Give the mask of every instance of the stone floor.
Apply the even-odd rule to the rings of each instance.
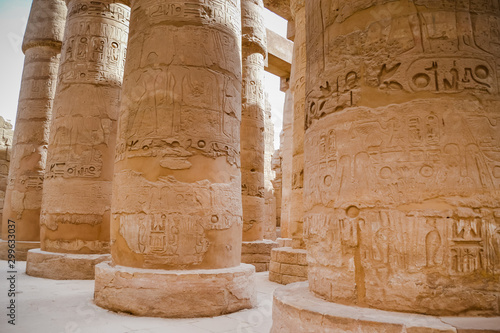
[[[268,333],[272,324],[272,294],[275,288],[281,285],[269,281],[267,272],[257,273],[257,286],[259,307],[215,318],[175,319],[146,318],[114,313],[98,307],[92,301],[93,297],[94,281],[75,280],[71,281],[50,280],[31,277],[25,274],[26,262],[17,262],[16,322],[15,326],[8,324],[7,310],[8,300],[7,261],[0,261],[0,332],[32,333],[101,333],[216,333],[230,332],[243,333]]]

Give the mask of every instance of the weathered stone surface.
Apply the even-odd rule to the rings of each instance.
[[[276,209],[275,215],[276,217],[276,227],[281,227],[281,219],[282,183],[281,159],[281,151],[276,149],[272,157],[272,169],[275,176],[272,182],[274,193]],[[280,231],[281,234],[281,228]]]
[[[308,268],[307,263],[307,252],[303,249],[296,249],[289,247],[279,247],[272,250],[271,256],[269,280],[275,282],[283,284],[306,281]],[[290,239],[289,243],[291,243]]]
[[[26,261],[27,257],[28,251],[32,249],[38,249],[40,246],[40,242],[36,241],[17,241],[16,239],[15,246],[15,261]],[[9,248],[8,237],[6,233],[5,240],[0,240],[0,260],[9,260],[8,252]]]
[[[322,1],[322,8],[307,0],[307,85],[304,187],[306,236],[307,240],[310,288],[317,295],[331,301],[390,310],[438,315],[493,316],[500,314],[500,133],[498,125],[500,102],[497,71],[500,60],[500,38],[491,22],[500,22],[500,9],[497,3],[481,1],[346,1],[332,1]]]
[[[43,251],[39,249],[32,249],[27,252],[27,260],[26,273],[31,276],[57,280],[93,280],[95,275],[95,265],[105,261],[109,261],[112,257],[108,254],[79,254],[59,253]]]
[[[243,242],[255,241],[264,239],[265,217],[265,178],[264,174],[265,158],[265,114],[266,102],[264,90],[264,62],[267,50],[266,32],[263,20],[263,0],[241,0],[242,37],[242,99],[241,136],[241,164],[242,186],[243,222]]]
[[[130,34],[119,122],[113,185],[111,236],[112,263],[99,266],[96,272],[95,299],[99,306],[115,311],[121,311],[143,316],[180,317],[213,316],[252,307],[254,303],[253,279],[254,267],[240,264],[243,228],[242,189],[240,162],[240,129],[242,103],[241,92],[241,17],[239,1],[180,1],[146,0],[132,2]],[[258,52],[246,64],[250,70],[262,66],[263,56]],[[255,97],[261,92],[247,76],[244,89]],[[245,116],[255,121],[264,119],[257,108],[249,108]],[[245,40],[265,48],[264,41]],[[262,189],[253,187],[247,187],[253,194]],[[261,154],[259,163],[263,163],[263,138]],[[258,174],[263,177],[263,165]]]
[[[84,0],[67,0],[68,12],[51,128],[43,192],[41,215],[41,249],[50,252],[82,254],[100,254],[109,253],[110,226],[111,182],[113,178],[113,159],[116,140],[116,127],[127,44],[130,9],[119,1],[105,0],[98,2],[91,2]]]
[[[264,140],[265,144],[264,157],[264,195],[265,203],[264,226],[264,234],[262,238],[275,241],[277,238],[277,215],[275,190],[273,182],[276,176],[272,166],[274,151],[274,124],[272,120],[271,106],[267,92],[266,95],[266,106],[264,122],[265,126]]]
[[[280,77],[290,77],[292,61],[293,47],[293,42],[283,37],[270,29],[266,29],[267,33],[267,56],[265,60],[265,70],[270,73]]]
[[[264,0],[264,3],[265,7],[279,16],[283,17],[284,19],[289,20],[291,19],[290,6],[290,0]]]
[[[285,95],[285,103],[283,113],[283,126],[280,145],[282,172],[282,193],[281,216],[280,222],[281,228],[281,237],[286,238],[291,238],[290,229],[290,216],[291,204],[292,182],[292,154],[293,132],[292,126],[293,118],[293,95],[290,89],[287,89]]]
[[[23,42],[23,51],[25,56],[13,143],[14,148],[11,158],[11,165],[5,199],[4,212],[2,220],[2,234],[7,232],[9,219],[15,222],[16,249],[16,260],[26,260],[27,250],[40,247],[40,210],[42,199],[42,192],[44,173],[46,165],[49,130],[60,59],[61,47],[67,10],[64,0],[34,0],[31,9]],[[0,257],[7,255],[0,251]]]
[[[254,278],[254,266],[245,264],[233,268],[202,270],[175,270],[171,271],[134,268],[113,265],[107,261],[96,266],[96,279],[94,300],[97,305],[114,311],[128,313],[139,316],[184,318],[217,316],[245,309],[251,308],[256,305]]]
[[[2,117],[0,115],[0,222],[2,221],[4,202],[6,191],[10,164],[11,160],[12,140],[13,134],[12,125]],[[0,256],[5,255],[0,249]],[[0,229],[0,237],[3,233],[3,230]],[[5,230],[5,235],[7,235],[9,231]]]
[[[215,2],[205,5],[183,1],[174,5],[186,15],[172,17],[163,2],[150,0],[132,3],[131,22],[127,64],[123,88],[113,186],[113,220],[111,229],[113,261],[119,265],[142,268],[169,269],[187,269],[233,267],[240,264],[242,224],[239,143],[239,127],[241,116],[240,12],[239,3],[227,2]],[[209,11],[209,16],[196,15],[201,9]]]
[[[435,333],[439,332],[454,333],[460,332],[464,333],[481,332],[487,333],[500,332],[500,317],[488,318],[459,318],[439,317],[393,312],[342,305],[328,302],[313,296],[309,291],[308,282],[301,282],[278,288],[274,293],[273,312],[273,326],[270,333],[330,333],[353,332],[422,333]]]
[[[291,0],[290,2],[292,15],[295,26],[295,34],[293,54],[293,61],[290,80],[290,88],[293,95],[293,113],[292,130],[293,134],[292,149],[292,181],[290,219],[290,235],[293,240],[292,245],[295,248],[305,248],[303,237],[303,219],[304,215],[303,194],[304,172],[304,129],[306,88],[305,84],[306,66],[306,25],[305,4],[304,0]]]
[[[276,240],[278,244],[278,247],[291,247],[292,241],[292,239],[290,238],[279,238]]]
[[[267,271],[269,268],[269,263],[271,259],[271,251],[277,247],[277,243],[273,241],[269,240],[261,240],[263,241],[245,242],[242,243],[242,262],[254,265],[257,272]]]

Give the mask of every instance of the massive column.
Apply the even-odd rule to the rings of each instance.
[[[264,240],[265,228],[265,184],[264,180],[265,132],[265,113],[266,101],[264,91],[264,78],[265,74],[264,63],[267,52],[266,30],[263,19],[263,13],[264,9],[263,0],[241,0],[242,42],[242,109],[241,132],[241,162],[242,184],[243,228],[242,262],[253,264],[258,272],[268,270],[271,249],[276,246],[275,242]]]
[[[119,1],[109,0],[94,1],[80,0],[67,0],[68,12],[50,134],[41,213],[41,250],[32,250],[28,252],[27,274],[40,277],[59,279],[92,279],[94,274],[93,266],[98,262],[109,258],[111,186],[113,175],[113,161],[116,138],[116,128],[128,34],[130,8]]]
[[[2,219],[3,211],[6,192],[9,169],[11,158],[12,145],[13,131],[12,129],[13,127],[11,123],[0,116],[0,222]],[[2,260],[6,260],[8,256],[7,248],[3,247],[0,254]],[[7,229],[4,234],[0,228],[0,236],[5,235],[4,237],[7,241],[9,233]]]
[[[293,113],[289,140],[291,141],[291,186],[289,210],[289,235],[292,240],[291,247],[281,247],[272,250],[269,279],[274,282],[285,284],[307,280],[307,255],[303,238],[303,224],[304,210],[303,197],[304,163],[304,130],[305,116],[306,84],[305,80],[306,72],[306,27],[305,0],[291,0],[290,4],[294,27],[294,40],[293,57],[290,81],[290,91],[293,96]]]
[[[173,317],[215,316],[251,307],[254,303],[253,266],[241,264],[242,218],[240,152],[241,94],[241,55],[240,4],[239,0],[223,1],[203,1],[144,0],[132,2],[129,54],[126,66],[114,174],[111,233],[113,261],[96,265],[95,303],[101,307],[142,316]]]
[[[308,315],[307,326],[314,331],[325,331],[325,326],[362,331],[374,326],[390,328],[396,332],[404,331],[435,332],[437,328],[452,333],[459,322],[453,319],[439,320],[433,316],[461,316],[476,317],[474,327],[480,332],[480,316],[500,316],[499,296],[500,290],[500,96],[498,83],[500,63],[500,36],[494,22],[500,22],[500,5],[496,2],[475,0],[465,1],[390,1],[369,5],[358,2],[341,2],[323,0],[321,8],[307,1],[307,91],[305,157],[305,227],[309,268],[309,293],[306,284],[275,293],[275,325],[272,332],[302,332],[303,322],[288,319],[300,311],[322,308],[321,314],[314,310]],[[415,321],[396,312],[418,313],[426,316]]]
[[[264,226],[264,239],[272,240],[275,241],[277,237],[276,214],[276,200],[273,182],[276,176],[272,166],[273,166],[274,144],[274,124],[272,120],[272,108],[270,103],[268,94],[266,92],[266,105],[264,122],[265,124],[264,140],[265,144],[264,155],[264,195],[265,203]]]
[[[9,219],[15,222],[15,228],[16,244],[15,248],[17,260],[26,260],[28,249],[40,248],[40,209],[42,198],[42,189],[44,173],[46,163],[49,128],[56,85],[66,14],[66,5],[64,0],[34,0],[31,7],[22,47],[25,57],[13,144],[15,148],[12,153],[9,179],[5,199],[4,212],[2,222],[2,234],[6,235]],[[7,241],[0,241],[0,258],[5,259],[6,255]]]
[[[282,157],[282,188],[281,219],[281,238],[291,238],[290,227],[291,194],[292,192],[292,152],[293,132],[292,128],[293,116],[293,95],[289,86],[285,93],[285,100],[283,112],[283,126],[280,145],[280,149]]]

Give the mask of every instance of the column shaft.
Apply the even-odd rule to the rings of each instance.
[[[63,0],[33,0],[23,43],[23,50],[25,58],[13,143],[15,148],[12,154],[8,185],[6,194],[2,227],[4,235],[7,230],[9,219],[15,222],[16,230],[16,260],[26,260],[27,250],[40,247],[40,210],[42,199],[42,191],[47,155],[47,148],[49,137],[49,130],[60,59],[61,47],[66,17],[66,5]],[[4,254],[2,241],[0,253]]]

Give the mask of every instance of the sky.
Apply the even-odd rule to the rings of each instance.
[[[15,127],[15,122],[24,58],[21,48],[23,36],[27,21],[32,0],[0,0],[0,73],[3,73],[0,77],[0,116],[7,118]],[[282,129],[284,94],[279,90],[280,82],[280,78],[266,72],[266,86],[272,107],[273,119],[275,126],[275,149],[279,148],[279,135]],[[273,30],[282,36],[286,36],[286,21],[274,14],[266,10],[264,19],[267,27]]]

